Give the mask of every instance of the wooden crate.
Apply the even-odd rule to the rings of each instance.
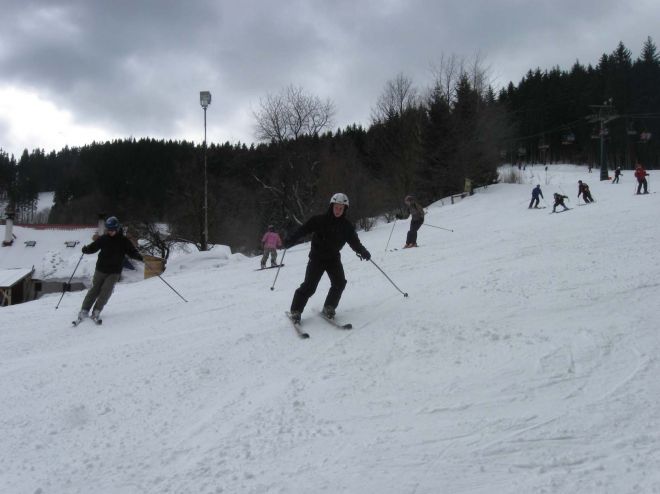
[[[144,263],[144,278],[146,279],[160,275],[164,272],[164,267],[165,263],[164,259],[158,257],[147,255],[143,255]]]

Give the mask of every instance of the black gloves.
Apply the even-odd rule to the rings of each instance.
[[[87,248],[88,247],[84,246],[82,248],[82,253],[84,254],[88,254]]]
[[[360,259],[360,260],[364,260],[368,261],[371,259],[371,255],[367,249],[363,247],[362,248],[359,253],[358,251],[356,254]]]

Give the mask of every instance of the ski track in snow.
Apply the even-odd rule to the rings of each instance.
[[[2,311],[0,370],[1,414],[0,491],[16,493],[181,493],[377,492],[381,493],[660,492],[660,395],[657,328],[660,263],[656,196],[647,197],[650,209],[641,209],[627,190],[587,177],[597,203],[561,216],[526,210],[532,183],[540,182],[547,198],[559,186],[574,200],[575,183],[586,176],[582,168],[566,166],[546,175],[541,168],[526,175],[529,185],[496,185],[452,206],[430,206],[427,223],[455,229],[454,233],[423,227],[419,234],[421,248],[382,253],[393,225],[383,225],[360,236],[378,264],[410,296],[404,299],[370,263],[360,262],[348,247],[342,251],[348,284],[338,312],[338,320],[354,324],[351,332],[335,329],[316,316],[330,283],[324,278],[302,317],[311,339],[299,340],[282,314],[305,272],[307,249],[289,251],[273,292],[269,290],[273,277],[252,271],[259,259],[202,260],[196,268],[184,258],[170,265],[164,276],[190,301],[186,305],[159,280],[120,284],[104,312],[104,325],[69,326],[84,293],[68,293],[57,311],[53,310],[59,294]],[[403,240],[409,222],[396,223],[392,242]]]

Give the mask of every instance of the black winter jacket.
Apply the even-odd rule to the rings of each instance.
[[[113,237],[106,233],[101,236],[90,244],[83,247],[82,252],[86,254],[92,254],[100,250],[95,268],[102,273],[109,274],[121,273],[125,254],[136,260],[142,261],[143,257],[137,250],[130,240],[123,235],[119,230]]]
[[[287,239],[287,247],[295,244],[297,240],[306,235],[312,234],[311,248],[309,257],[313,259],[320,259],[322,260],[331,259],[341,256],[339,252],[347,242],[356,253],[369,257],[368,251],[361,243],[353,225],[349,220],[345,218],[345,213],[338,218],[333,215],[332,205],[325,214],[318,215],[311,218],[306,222]]]

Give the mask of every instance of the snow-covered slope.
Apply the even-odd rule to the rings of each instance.
[[[392,223],[359,235],[378,265],[410,296],[405,299],[370,262],[360,262],[347,246],[342,253],[348,282],[337,317],[354,324],[354,331],[336,330],[316,316],[329,285],[325,277],[302,318],[311,339],[298,339],[283,314],[304,274],[308,245],[289,250],[272,292],[275,270],[255,271],[260,261],[220,252],[182,257],[170,263],[164,278],[190,301],[184,304],[159,278],[119,286],[105,310],[103,326],[69,327],[85,293],[69,293],[56,312],[56,296],[0,310],[0,491],[15,493],[316,493],[381,493],[660,492],[660,341],[657,326],[660,314],[659,195],[634,196],[631,173],[620,184],[600,183],[583,168],[553,165],[547,173],[540,167],[525,170],[526,185],[499,184],[451,206],[431,206],[425,222],[455,231],[421,227],[417,249],[384,252]],[[532,184],[541,183],[548,204],[553,191],[565,191],[574,210],[550,215],[551,209],[527,210]],[[577,207],[577,179],[589,182],[596,204]],[[390,247],[403,245],[408,221],[395,224]]]

